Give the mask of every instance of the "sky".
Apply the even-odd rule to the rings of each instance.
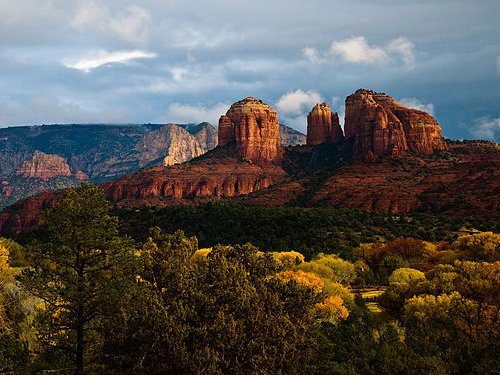
[[[306,115],[316,102],[326,102],[343,117],[345,97],[361,87],[386,93],[407,106],[422,109],[433,114],[441,125],[444,137],[455,139],[488,139],[500,142],[500,0],[272,0],[185,0],[181,1],[159,0],[0,0],[0,127],[35,124],[72,123],[193,123],[208,121],[215,125],[232,103],[250,95],[262,100],[277,110],[280,121],[302,132],[306,131]]]

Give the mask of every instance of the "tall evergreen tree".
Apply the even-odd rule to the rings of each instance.
[[[78,188],[68,190],[56,206],[44,212],[45,222],[46,238],[32,246],[31,253],[34,263],[32,268],[24,270],[19,279],[23,286],[42,301],[38,316],[40,348],[46,359],[53,365],[57,362],[66,369],[71,368],[75,374],[81,375],[89,371],[89,365],[95,365],[95,353],[99,353],[100,337],[99,338],[100,325],[113,311],[127,285],[134,282],[134,274],[130,268],[133,264],[133,246],[129,240],[119,236],[117,219],[108,214],[108,202],[100,189],[91,185],[83,185]]]

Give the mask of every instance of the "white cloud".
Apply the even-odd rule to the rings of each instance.
[[[131,51],[120,51],[114,52],[100,51],[91,57],[76,59],[67,59],[63,61],[63,65],[69,68],[80,70],[88,73],[92,70],[104,65],[119,63],[125,64],[135,59],[154,58],[157,54],[149,52],[137,50]]]
[[[288,93],[280,97],[276,104],[278,111],[285,115],[294,115],[296,116],[302,114],[305,110],[309,111],[315,104],[323,100],[321,96],[318,92],[314,91],[309,91],[305,92],[299,89]]]
[[[471,134],[481,139],[488,139],[496,141],[500,138],[500,118],[493,119],[489,117],[482,117],[474,120],[474,125],[468,129]]]
[[[107,6],[98,0],[86,1],[81,2],[69,24],[75,29],[81,31],[89,30],[93,32],[98,31],[98,32],[111,33],[117,36],[121,39],[134,45],[142,45],[147,42],[148,34],[148,25],[152,22],[152,17],[150,11],[137,5],[128,6],[117,12],[112,12]]]
[[[312,63],[317,64],[323,64],[336,59],[340,59],[348,63],[372,65],[378,65],[389,62],[397,58],[401,60],[406,68],[410,70],[415,68],[415,44],[405,37],[399,37],[390,41],[387,45],[381,46],[370,45],[363,36],[359,36],[337,41],[333,41],[329,49],[326,53],[322,54],[316,49],[311,47],[307,47],[302,50],[303,56]]]
[[[360,36],[347,39],[340,41],[333,41],[330,47],[330,53],[334,56],[339,56],[347,62],[356,63],[376,64],[384,62],[388,59],[388,55],[382,48],[369,46],[364,37]]]
[[[305,47],[302,51],[304,56],[312,63],[315,64],[322,64],[327,62],[327,59],[320,55],[320,54],[316,48],[309,47]]]
[[[207,107],[200,104],[198,105],[190,105],[178,103],[174,103],[169,106],[167,113],[167,122],[186,123],[194,123],[209,122],[214,125],[217,126],[220,116],[226,113],[230,106],[229,104],[219,103],[211,107]]]
[[[387,52],[397,54],[399,54],[402,60],[406,67],[411,70],[415,68],[415,47],[414,43],[409,40],[408,38],[404,37],[400,37],[395,39],[388,44],[386,48]]]
[[[90,0],[82,2],[77,9],[74,16],[70,21],[70,26],[78,30],[82,30],[88,26],[98,25],[107,15],[108,11],[106,7],[99,2]]]
[[[401,104],[410,108],[417,109],[428,113],[434,116],[434,105],[431,103],[425,103],[423,102],[417,98],[402,98],[398,100],[400,104]]]
[[[147,35],[148,31],[147,27],[151,19],[151,13],[148,11],[136,5],[126,7],[116,18],[112,18],[109,22],[110,29],[113,31],[124,40],[134,44],[139,44],[144,43],[147,39]]]

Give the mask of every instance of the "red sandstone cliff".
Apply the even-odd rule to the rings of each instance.
[[[225,115],[221,116],[219,123],[219,146],[224,146],[230,143],[234,143],[236,153],[244,159],[256,162],[269,162],[280,158],[283,153],[283,147],[280,140],[280,128],[276,111],[261,101],[251,97],[248,97],[232,105]]]
[[[36,150],[31,159],[24,161],[20,168],[16,171],[16,175],[26,178],[38,178],[46,180],[51,178],[63,176],[68,177],[72,174],[69,166],[65,159],[57,155],[52,155]]]
[[[436,149],[446,151],[447,147],[442,137],[440,126],[432,116],[422,111],[405,107],[385,94],[361,89],[346,98],[345,139],[353,141],[353,153],[355,157],[372,158],[377,155],[390,154],[394,156],[402,156],[408,150],[426,154],[430,154]]]
[[[185,164],[168,168],[162,167],[156,167],[124,176],[116,181],[104,184],[103,188],[106,194],[111,201],[120,205],[133,206],[147,205],[162,206],[178,203],[198,202],[210,200],[218,200],[251,193],[268,187],[284,179],[286,174],[281,167],[271,164],[259,165],[231,158],[208,158],[199,162]]]
[[[229,157],[209,156],[202,160],[168,167],[160,166],[142,170],[132,174],[128,174],[115,181],[103,184],[102,188],[110,201],[120,206],[140,206],[147,205],[160,207],[175,204],[186,204],[225,199],[258,191],[284,180],[288,176],[280,166],[270,163],[260,165]],[[60,192],[47,192],[18,202],[0,214],[0,233],[9,233],[32,229],[40,224],[40,212],[42,208],[50,206],[54,204]]]
[[[306,144],[311,146],[326,143],[336,143],[343,140],[343,133],[339,123],[339,118],[337,113],[332,111],[327,103],[317,103],[308,115],[307,120],[307,139]]]

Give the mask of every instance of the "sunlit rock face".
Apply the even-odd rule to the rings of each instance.
[[[235,152],[244,159],[256,162],[269,162],[281,158],[283,154],[283,149],[280,138],[280,128],[276,111],[261,101],[251,97],[249,97],[233,104],[229,109],[225,115],[221,116],[219,123],[219,146],[224,146],[231,143],[235,144]]]
[[[430,154],[435,150],[444,150],[448,148],[441,135],[441,129],[434,117],[427,113],[422,111],[405,107],[386,94],[361,89],[346,98],[345,139],[353,142],[353,156],[360,158],[370,158],[385,154],[389,154],[400,157],[408,150],[426,154]]]
[[[49,154],[36,150],[32,157],[29,159],[24,161],[20,168],[16,171],[16,175],[26,178],[31,178],[50,179],[56,177],[64,176],[67,177],[72,175],[69,165],[63,157],[56,155]]]
[[[343,140],[343,134],[339,122],[339,118],[337,112],[332,112],[328,104],[324,103],[317,103],[308,115],[307,120],[307,145],[317,145],[325,143],[336,143]]]

